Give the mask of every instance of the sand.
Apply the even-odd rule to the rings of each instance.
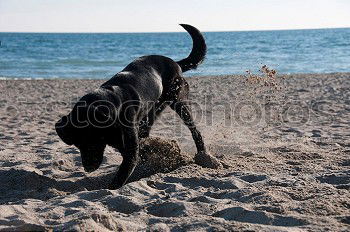
[[[350,73],[326,74],[278,76],[277,85],[271,86],[248,81],[242,76],[217,76],[188,78],[191,88],[192,108],[209,150],[214,155],[224,164],[224,168],[217,170],[207,169],[191,163],[168,173],[158,173],[130,183],[117,190],[105,190],[121,161],[121,156],[111,148],[107,149],[102,167],[90,174],[84,172],[78,150],[61,142],[54,130],[54,124],[61,116],[69,111],[74,101],[85,93],[99,86],[103,80],[0,80],[0,230],[17,230],[136,231],[220,231],[229,230],[270,231],[350,231]],[[171,110],[167,109],[156,124],[150,136],[176,140],[182,151],[194,157],[195,147],[188,130]]]

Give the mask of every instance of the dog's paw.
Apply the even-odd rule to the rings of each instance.
[[[223,167],[219,160],[213,156],[205,152],[200,152],[196,154],[195,159],[195,163],[203,167],[207,168],[218,169]]]
[[[117,185],[109,184],[107,188],[108,189],[110,190],[114,190],[119,189],[115,186]]]
[[[111,190],[115,190],[121,188],[123,185],[117,182],[118,181],[114,181],[108,185],[108,189]]]

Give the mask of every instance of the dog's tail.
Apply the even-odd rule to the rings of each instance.
[[[196,69],[198,65],[202,63],[205,57],[207,49],[204,37],[198,29],[190,25],[184,24],[179,24],[191,35],[193,42],[193,47],[191,52],[188,57],[177,62],[177,63],[181,68],[183,73],[184,72],[185,72],[192,69]]]

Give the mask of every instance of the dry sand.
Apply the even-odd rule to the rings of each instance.
[[[0,230],[48,230],[107,231],[111,230],[138,231],[205,231],[242,230],[265,231],[350,231],[350,73],[319,75],[298,75],[278,77],[278,89],[256,83],[246,82],[243,76],[197,77],[189,79],[193,111],[211,153],[224,163],[225,168],[218,170],[206,169],[194,164],[181,167],[169,173],[160,173],[128,184],[120,189],[112,191],[105,189],[121,161],[120,155],[111,148],[107,149],[102,167],[91,174],[84,173],[78,151],[60,141],[54,130],[54,124],[62,115],[67,113],[76,99],[103,82],[98,80],[0,80]],[[195,148],[188,130],[169,108],[157,122],[151,135],[178,141],[182,150],[193,156]]]

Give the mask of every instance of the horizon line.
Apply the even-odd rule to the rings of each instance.
[[[61,34],[80,34],[78,33],[85,34],[128,34],[149,33],[187,33],[184,31],[145,31],[125,32],[124,31],[118,32],[109,31],[103,32],[94,32],[84,31],[80,32],[60,31],[47,32],[43,31],[0,31],[0,33],[34,33]],[[242,30],[204,30],[200,32],[206,33],[209,32],[209,33],[214,32],[253,32],[274,31],[285,31],[306,30],[319,30],[340,29],[350,29],[350,27],[322,27],[318,28],[298,28],[276,29],[264,29]]]

